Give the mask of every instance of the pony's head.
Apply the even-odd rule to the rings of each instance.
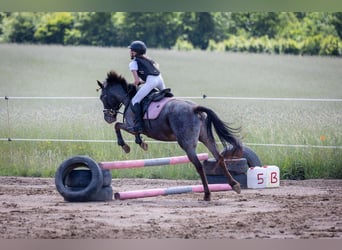
[[[101,83],[98,79],[97,82],[100,88],[97,90],[101,90],[100,100],[102,101],[104,109],[103,108],[104,118],[105,121],[110,124],[116,121],[118,112],[119,114],[119,109],[121,108],[123,100],[127,97],[128,89],[128,85],[125,79],[120,75],[119,75],[114,71],[110,71],[107,75],[106,81],[102,82]]]

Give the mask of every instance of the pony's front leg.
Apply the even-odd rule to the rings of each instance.
[[[127,124],[123,123],[116,123],[115,126],[115,131],[117,136],[118,144],[118,145],[122,147],[126,154],[130,152],[130,148],[125,142],[123,138],[121,133],[121,129],[122,129],[131,134],[135,135],[135,141],[143,150],[147,151],[148,147],[148,144],[147,144],[141,139],[140,134],[138,134],[132,131],[132,128],[127,126]]]
[[[135,142],[145,151],[149,150],[148,149],[148,144],[143,141],[140,135],[141,134],[136,134],[135,137]]]
[[[118,145],[121,146],[125,153],[129,153],[130,152],[130,148],[125,142],[123,138],[121,133],[121,129],[123,129],[127,131],[124,123],[116,123],[114,127],[115,129],[115,131],[117,138]]]

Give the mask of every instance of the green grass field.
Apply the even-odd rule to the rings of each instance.
[[[131,82],[132,78],[128,68],[129,54],[126,48],[74,47],[0,44],[0,96],[33,97],[95,97],[94,99],[76,100],[54,99],[50,100],[0,99],[0,138],[61,139],[115,140],[113,126],[105,123],[102,117],[102,105],[98,99],[96,80],[103,80],[109,70],[114,69]],[[147,54],[159,63],[166,83],[177,97],[200,97],[204,94],[210,97],[266,97],[289,98],[342,98],[342,58],[289,56],[196,51],[186,52],[150,49]],[[304,174],[306,178],[342,178],[342,102],[280,101],[252,100],[230,100],[206,98],[191,100],[213,109],[225,121],[242,127],[242,140],[258,154],[264,164],[279,166],[283,177],[296,177]],[[184,154],[176,143],[149,143],[149,149],[146,153],[133,143],[130,143],[132,150],[127,156],[115,143],[99,142],[7,141],[3,139],[0,143],[0,175],[53,176],[60,163],[68,157],[86,154],[98,161],[163,157]],[[191,164],[178,165],[180,166],[159,167],[113,171],[113,177],[139,177],[185,179],[199,178]],[[339,148],[284,147],[255,145],[253,144],[277,144],[331,146],[338,146]],[[208,152],[200,143],[197,152]],[[132,135],[124,134],[125,140],[133,140]]]

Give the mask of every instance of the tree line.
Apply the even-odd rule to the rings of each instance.
[[[293,54],[328,55],[338,56],[342,55],[342,13],[308,12],[141,12],[23,12],[0,12],[0,43],[9,43],[51,44],[105,46],[128,46],[132,40],[144,40],[148,47],[187,50],[195,49],[262,53]]]

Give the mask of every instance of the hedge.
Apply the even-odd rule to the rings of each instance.
[[[214,40],[210,40],[207,50],[212,51],[221,51],[244,52],[259,53],[282,54],[309,55],[342,56],[342,41],[338,37],[330,35],[324,38],[322,35],[317,35],[309,37],[302,41],[298,41],[291,39],[279,38],[281,39],[270,39],[266,36],[255,38],[254,37],[249,39],[243,36],[232,36],[228,39],[221,42],[215,42]]]

